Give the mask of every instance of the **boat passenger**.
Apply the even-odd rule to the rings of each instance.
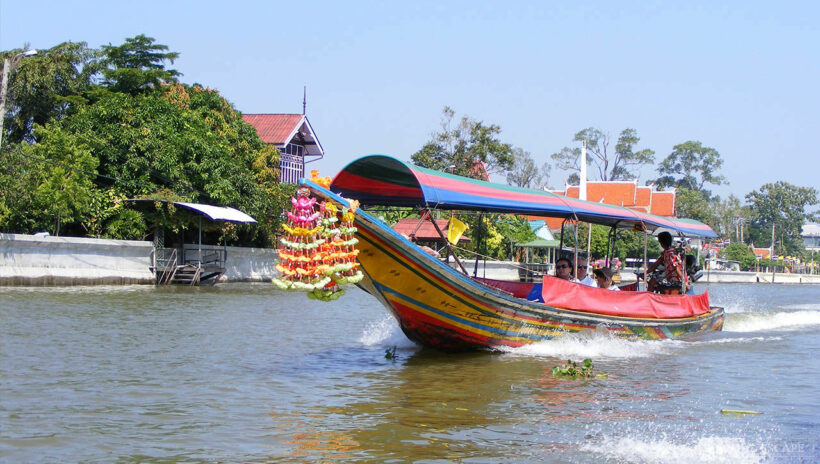
[[[662,253],[654,263],[647,269],[647,274],[654,272],[660,265],[664,266],[664,275],[661,281],[665,281],[665,286],[680,289],[684,274],[682,261],[680,256],[672,245],[672,235],[668,232],[661,232],[658,236],[658,241],[663,249]],[[653,291],[655,286],[660,282],[649,281],[649,290]]]
[[[607,268],[602,268],[593,270],[595,278],[598,288],[606,289],[614,291],[620,291],[619,287],[613,283],[612,276],[613,278],[613,273],[611,269]]]
[[[566,280],[572,280],[572,263],[570,259],[566,258],[559,258],[556,262],[555,273],[555,277]]]
[[[584,259],[579,259],[577,264],[576,271],[576,281],[587,286],[596,287],[597,285],[591,276],[589,276],[588,271],[587,261]]]

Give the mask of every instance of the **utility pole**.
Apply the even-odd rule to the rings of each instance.
[[[771,246],[770,257],[772,261],[772,279],[771,283],[774,283],[775,279],[776,261],[774,258],[775,240],[775,224],[773,221],[772,228],[772,233]]]

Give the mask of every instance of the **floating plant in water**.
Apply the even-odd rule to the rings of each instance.
[[[577,363],[571,360],[567,360],[566,364],[559,366],[555,366],[552,370],[552,374],[553,378],[578,379],[585,379],[594,377],[599,378],[607,378],[609,374],[594,374],[592,360],[587,358],[582,363],[580,367]]]
[[[396,351],[397,347],[395,345],[391,348],[386,348],[385,351],[385,358],[389,360],[395,360],[397,356],[396,355]]]

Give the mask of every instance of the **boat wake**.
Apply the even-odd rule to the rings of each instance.
[[[698,345],[760,343],[781,340],[779,336],[730,337],[702,340],[687,341],[681,340],[629,340],[618,338],[609,334],[597,332],[586,332],[579,334],[573,334],[516,348],[511,348],[506,351],[512,354],[537,357],[609,359],[637,359],[658,356],[671,355]]]
[[[417,349],[418,346],[407,338],[401,330],[392,316],[386,313],[381,320],[370,322],[364,329],[358,341],[367,347],[378,346],[394,346],[398,349]]]
[[[736,313],[727,315],[724,323],[723,332],[740,332],[785,331],[820,325],[820,310],[800,310],[789,312],[757,313]]]
[[[619,359],[642,358],[671,353],[680,342],[669,340],[664,341],[642,340],[629,340],[621,339],[605,333],[591,332],[586,332],[579,334],[573,334],[508,350],[511,353],[529,356],[538,356],[564,358],[612,358]]]
[[[676,443],[665,438],[656,440],[630,437],[605,438],[599,442],[583,445],[580,450],[603,455],[608,460],[647,463],[724,463],[732,464],[749,463],[757,463],[767,460],[767,453],[764,446],[751,444],[741,438],[713,436],[701,437],[690,443]]]

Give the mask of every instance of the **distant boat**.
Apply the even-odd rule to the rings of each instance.
[[[626,339],[687,338],[704,332],[721,330],[724,318],[724,308],[709,306],[708,295],[665,295],[628,291],[617,292],[585,286],[545,275],[541,294],[544,304],[525,299],[535,284],[473,278],[434,257],[372,215],[360,208],[355,215],[360,252],[358,256],[365,278],[360,285],[389,309],[408,338],[422,345],[445,351],[496,350],[524,345],[586,330],[602,330]],[[659,217],[615,206],[572,199],[547,192],[519,188],[461,177],[414,166],[388,156],[372,155],[353,161],[336,176],[328,190],[304,178],[299,183],[310,189],[315,196],[347,206],[350,200],[357,200],[364,206],[378,205],[560,217],[619,227],[672,230],[683,234],[714,237],[714,232],[708,226],[697,221]]]

